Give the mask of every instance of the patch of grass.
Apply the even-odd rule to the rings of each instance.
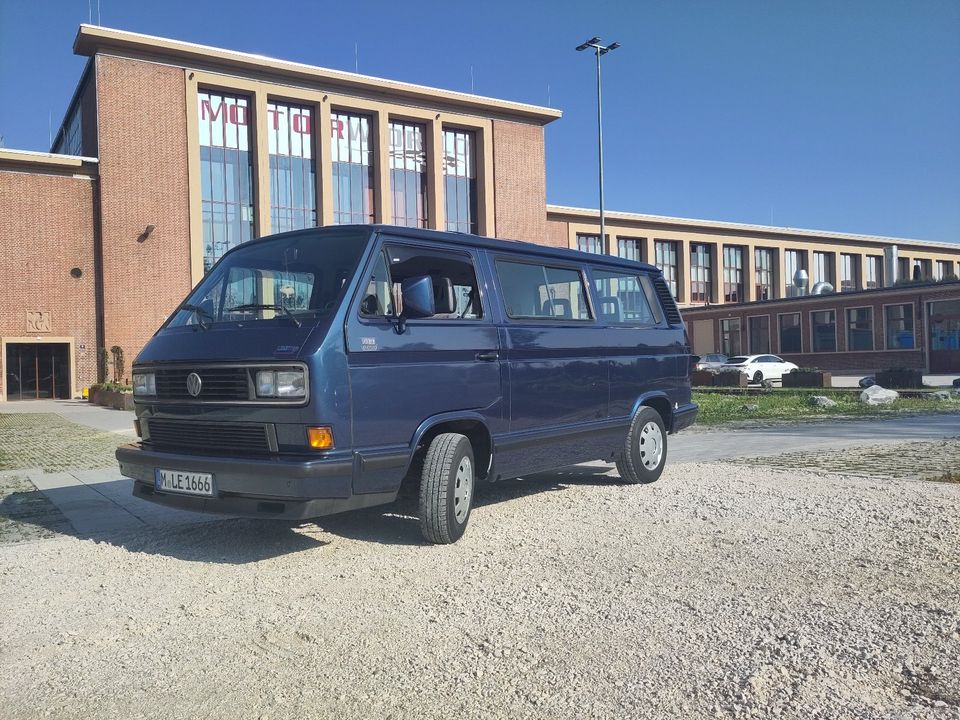
[[[693,401],[700,406],[697,424],[708,426],[720,425],[732,422],[756,420],[795,420],[840,417],[861,417],[894,416],[901,414],[951,412],[960,411],[960,403],[954,400],[944,401],[920,397],[900,398],[890,405],[882,406],[871,406],[861,403],[857,392],[840,392],[823,389],[784,390],[776,389],[757,394],[738,393],[734,394],[693,391]],[[820,408],[809,404],[810,395],[826,396],[838,404],[832,408]],[[754,405],[757,409],[746,409]]]

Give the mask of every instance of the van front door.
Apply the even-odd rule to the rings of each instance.
[[[415,431],[425,420],[442,413],[476,414],[484,418],[493,433],[500,431],[503,420],[498,333],[485,307],[485,292],[478,278],[474,254],[467,251],[452,251],[431,245],[387,238],[367,269],[367,281],[347,320],[346,340],[353,414],[353,444],[360,456],[354,478],[354,493],[390,491],[395,488],[407,457]],[[398,307],[400,285],[404,279],[430,275],[436,300],[436,315],[422,319],[404,318],[402,307]],[[403,320],[401,333],[394,318],[397,310]]]

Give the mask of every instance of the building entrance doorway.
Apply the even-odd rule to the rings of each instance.
[[[70,373],[70,347],[68,343],[7,343],[4,363],[6,399],[11,401],[16,400],[47,399],[69,399],[71,390]]]
[[[929,304],[929,311],[930,373],[946,373],[950,374],[960,372],[960,300],[935,301]]]

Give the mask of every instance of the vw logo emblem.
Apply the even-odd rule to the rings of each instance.
[[[196,397],[200,394],[202,386],[202,381],[199,375],[192,371],[188,376],[186,382],[187,390],[191,396]]]

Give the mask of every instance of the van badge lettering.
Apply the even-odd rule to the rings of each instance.
[[[280,345],[275,348],[274,355],[292,355],[296,353],[300,346],[288,345]]]
[[[363,351],[373,351],[377,350],[377,341],[375,337],[361,337],[361,347]]]
[[[202,381],[199,375],[192,371],[188,376],[186,381],[187,391],[191,396],[196,397],[200,394],[202,386]]]

